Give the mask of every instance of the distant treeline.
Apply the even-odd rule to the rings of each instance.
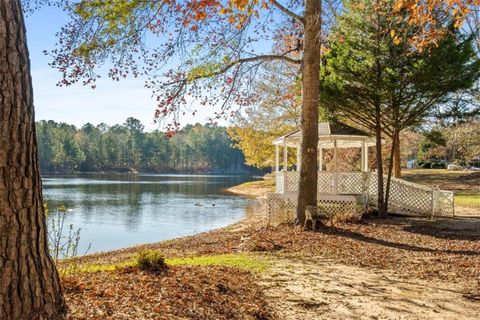
[[[244,156],[240,150],[233,147],[233,142],[227,134],[226,128],[199,124],[186,126],[179,132],[169,137],[162,131],[144,132],[144,127],[138,119],[128,118],[124,124],[111,126],[100,124],[96,126],[88,123],[79,129],[72,125],[51,121],[41,121],[36,123],[40,165],[42,173],[65,172],[126,172],[133,171],[173,173],[249,173],[256,172],[254,168],[246,166]]]

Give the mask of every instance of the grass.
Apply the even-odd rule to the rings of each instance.
[[[167,264],[173,266],[177,265],[198,266],[209,266],[214,265],[232,267],[241,269],[253,272],[264,272],[268,269],[268,265],[266,261],[258,257],[246,254],[223,254],[225,255],[201,256],[189,258],[175,258],[166,260]]]
[[[263,179],[265,180],[260,180],[256,181],[246,182],[238,186],[240,188],[259,188],[257,189],[264,188],[271,188],[273,189],[275,185],[275,181],[272,179]]]
[[[255,256],[247,254],[224,254],[222,255],[201,256],[185,258],[177,258],[165,259],[167,266],[225,266],[244,270],[257,273],[268,271],[268,264],[265,260]],[[92,264],[81,266],[72,270],[67,269],[62,272],[64,274],[73,274],[79,272],[84,272],[88,273],[93,272],[108,271],[112,271],[123,268],[137,266],[137,261],[133,260],[126,261],[113,264]]]
[[[456,193],[455,196],[455,205],[463,206],[467,207],[480,208],[480,193],[470,192],[472,193],[465,192],[461,192],[463,193]]]

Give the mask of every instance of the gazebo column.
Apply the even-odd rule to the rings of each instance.
[[[368,149],[367,145],[365,141],[362,141],[361,152],[361,170],[364,172],[368,172]]]
[[[279,172],[279,146],[277,145],[275,145],[275,172]]]
[[[337,141],[335,138],[334,143],[334,172],[333,187],[334,191],[333,189],[334,194],[338,194],[338,174],[337,155]]]
[[[299,173],[300,170],[301,160],[301,148],[299,147],[295,150],[297,151],[296,154],[296,169]]]

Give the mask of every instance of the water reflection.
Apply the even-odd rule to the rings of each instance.
[[[51,209],[55,208],[62,204],[69,208],[66,223],[82,228],[79,252],[83,252],[91,242],[93,251],[109,250],[141,243],[157,241],[195,233],[227,225],[244,217],[246,208],[255,204],[253,200],[225,193],[224,189],[251,179],[251,177],[228,176],[152,175],[111,175],[83,174],[72,176],[47,176],[43,177],[44,197]]]

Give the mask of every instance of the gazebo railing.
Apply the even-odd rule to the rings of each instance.
[[[320,171],[318,173],[317,183],[318,193],[325,194],[362,194],[367,190],[369,173],[365,172],[342,172]],[[276,193],[283,193],[298,192],[299,180],[299,171],[280,171],[276,173]]]
[[[405,214],[424,215],[431,215],[454,216],[454,192],[441,190],[413,183],[400,179],[392,178],[390,190],[389,207],[392,212]],[[318,171],[318,184],[317,189],[319,194],[343,194],[364,195],[368,200],[370,206],[376,207],[378,191],[377,176],[375,173],[363,172],[342,172]],[[281,194],[285,194],[298,192],[299,178],[299,172],[295,171],[281,171],[276,173],[276,193]]]

